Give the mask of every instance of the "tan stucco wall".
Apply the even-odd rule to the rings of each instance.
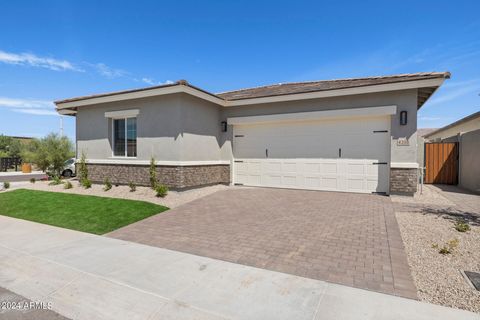
[[[435,140],[439,139],[441,140],[453,137],[457,135],[459,133],[472,131],[480,129],[480,118],[475,118],[477,119],[472,119],[463,123],[461,123],[445,130],[440,131],[430,136],[426,137],[426,139],[431,140]]]
[[[480,129],[462,134],[459,138],[460,142],[459,163],[459,167],[460,171],[459,176],[459,185],[464,188],[480,194]]]

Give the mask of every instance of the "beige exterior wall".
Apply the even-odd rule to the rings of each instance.
[[[445,130],[439,131],[439,132],[429,136],[425,138],[431,140],[442,140],[454,137],[459,133],[472,131],[480,129],[480,117],[478,117],[462,123],[461,123]]]
[[[464,188],[480,194],[480,129],[466,133],[465,133],[460,136],[459,164],[459,185]]]

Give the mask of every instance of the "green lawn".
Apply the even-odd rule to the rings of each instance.
[[[28,220],[51,225],[96,234],[104,234],[137,221],[164,211],[169,208],[147,202],[101,197],[30,190],[21,189],[12,191],[0,193],[0,214],[16,218]]]

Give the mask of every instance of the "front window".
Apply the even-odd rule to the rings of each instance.
[[[136,147],[137,143],[136,122],[136,118],[124,118],[120,119],[113,119],[113,155],[123,157],[137,157]]]

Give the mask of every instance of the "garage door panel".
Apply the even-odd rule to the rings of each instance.
[[[389,132],[374,133],[375,130],[389,131],[390,121],[388,117],[359,120],[325,121],[314,121],[306,123],[294,123],[234,126],[234,158],[243,162],[234,164],[234,182],[248,185],[261,186],[356,192],[388,192],[389,166],[375,163],[388,163],[390,158],[390,136]],[[338,150],[341,149],[341,158]]]

